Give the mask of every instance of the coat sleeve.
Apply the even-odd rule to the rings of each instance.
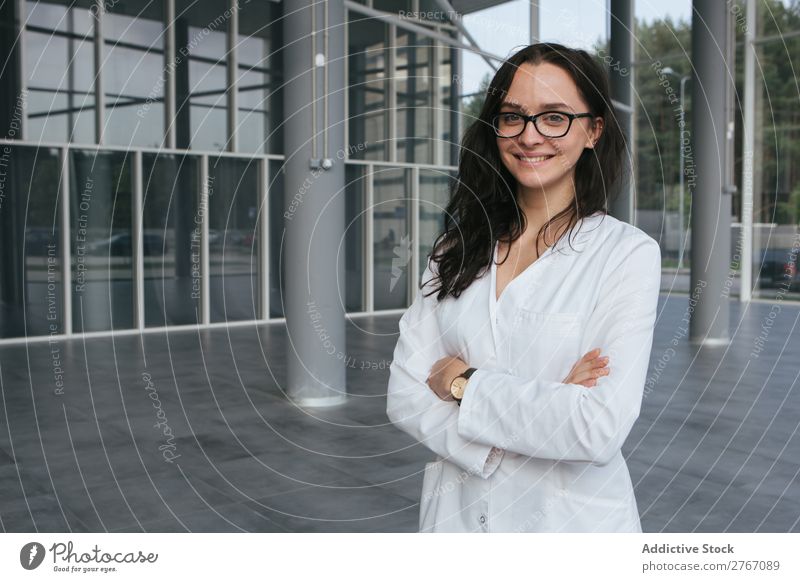
[[[454,402],[441,400],[426,383],[434,362],[448,355],[443,348],[436,312],[438,305],[435,293],[427,297],[423,297],[424,292],[430,291],[429,281],[434,277],[430,261],[423,275],[424,288],[417,291],[415,299],[399,321],[399,338],[393,354],[387,392],[387,416],[392,423],[438,455],[454,463],[468,473],[488,478],[498,466],[503,452],[489,445],[458,435],[459,406]]]
[[[641,234],[620,243],[601,277],[599,299],[588,320],[581,342],[581,356],[595,347],[601,348],[601,355],[609,355],[609,376],[600,377],[593,388],[542,379],[531,379],[480,368],[471,376],[463,398],[458,423],[458,434],[462,437],[532,457],[566,461],[579,461],[601,464],[610,462],[621,448],[640,412],[653,338],[660,285],[661,254],[658,244],[648,236]]]

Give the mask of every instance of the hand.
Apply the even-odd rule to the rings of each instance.
[[[575,364],[570,372],[563,382],[565,383],[580,384],[588,388],[596,386],[598,377],[609,375],[610,371],[607,365],[609,359],[607,356],[599,357],[600,352],[600,348],[596,348],[586,354]]]
[[[428,385],[435,394],[442,400],[453,400],[450,389],[453,380],[468,369],[468,365],[457,357],[447,356],[434,363],[427,381]]]

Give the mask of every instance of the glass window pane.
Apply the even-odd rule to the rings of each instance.
[[[27,18],[25,37],[26,82],[29,95],[27,114],[27,139],[33,141],[68,142],[95,142],[94,109],[93,20],[88,9],[89,1],[72,2],[68,9],[65,2],[26,2]]]
[[[143,249],[145,326],[159,326],[201,323],[200,304],[201,280],[201,215],[198,208],[199,192],[197,157],[189,156],[143,154]]]
[[[795,34],[800,28],[797,6],[758,4],[758,35],[772,40],[755,44],[756,74],[755,82],[756,118],[754,125],[756,129],[752,179],[754,192],[753,209],[753,282],[756,286],[755,296],[775,301],[785,299],[800,300],[800,270],[798,264],[800,249],[800,127],[797,103],[796,73],[800,66],[800,38]],[[735,258],[737,237],[732,237]]]
[[[407,307],[408,291],[408,271],[411,258],[410,223],[409,217],[412,173],[410,169],[384,168],[376,167],[374,173],[373,235],[374,271],[374,310],[393,309]]]
[[[271,2],[252,2],[248,4],[240,4],[237,57],[239,62],[238,93],[238,111],[237,134],[239,151],[259,153],[282,153],[282,125],[283,121],[281,91],[282,78],[281,71],[282,21],[280,4]]]
[[[348,97],[350,158],[389,161],[389,141],[388,86],[386,71],[388,59],[387,41],[388,35],[388,26],[378,20],[366,19],[359,16],[348,24],[349,53],[348,58]]]
[[[224,0],[206,0],[199,2],[192,0],[177,0],[175,28],[176,48],[176,143],[179,148],[189,148],[206,151],[222,151],[227,149],[227,102],[225,92],[227,84],[226,73],[226,39],[229,20],[228,2]]]
[[[163,1],[154,0],[145,4],[110,3],[104,17],[105,51],[102,70],[106,105],[104,129],[104,139],[108,144],[159,147],[164,140],[164,52]]]
[[[60,163],[57,150],[7,146],[1,146],[0,151],[0,164],[2,168],[0,179],[0,244],[3,250],[3,260],[0,278],[0,337],[20,337],[63,333],[62,252],[60,241],[61,234],[58,190],[60,177]]]
[[[72,262],[72,306],[73,328],[75,332],[124,329],[133,327],[133,272],[130,156],[124,152],[105,152],[73,150],[70,157],[71,165],[70,211]]]
[[[286,220],[284,216],[285,209],[284,190],[284,175],[282,169],[283,162],[278,160],[269,160],[269,171],[268,202],[270,215],[269,220],[269,266],[270,270],[269,281],[270,296],[269,301],[270,310],[269,317],[274,318],[284,317],[283,309],[285,284],[283,261],[281,260],[282,250],[282,245],[284,241]]]
[[[259,263],[257,221],[259,209],[258,184],[258,164],[252,161],[223,157],[209,160],[209,195],[208,200],[211,322],[219,322],[241,320],[259,319],[258,267]]]
[[[459,118],[458,101],[454,97],[458,97],[459,87],[458,82],[454,74],[457,56],[456,49],[446,45],[440,45],[439,53],[441,57],[440,72],[439,80],[441,89],[441,116],[442,120],[441,135],[442,146],[444,153],[442,160],[444,164],[458,166],[458,137],[455,133]]]
[[[397,98],[397,159],[402,162],[433,163],[433,86],[431,82],[432,42],[428,37],[397,28],[396,84]]]
[[[359,312],[365,310],[363,292],[365,280],[364,261],[364,249],[366,242],[365,232],[366,224],[365,216],[366,184],[366,166],[347,165],[345,169],[346,191],[346,201],[345,248],[343,249],[345,253],[346,287],[345,308],[347,312]]]
[[[427,265],[429,255],[433,248],[433,244],[437,237],[444,231],[444,224],[445,210],[449,201],[450,191],[456,175],[446,172],[420,169],[420,217],[419,228],[420,232],[419,249],[419,272],[421,277]]]

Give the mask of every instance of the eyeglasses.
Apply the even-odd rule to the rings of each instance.
[[[542,136],[550,138],[557,138],[565,136],[569,132],[573,119],[594,116],[590,113],[573,114],[559,111],[546,111],[530,116],[526,116],[519,113],[509,112],[502,112],[492,117],[492,125],[497,136],[503,138],[512,138],[522,134],[525,130],[528,122],[533,122],[536,129]]]

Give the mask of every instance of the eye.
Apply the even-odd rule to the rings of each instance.
[[[542,120],[549,125],[559,125],[567,122],[567,118],[565,115],[558,113],[548,113],[542,117]]]
[[[522,118],[519,114],[513,113],[502,113],[501,116],[502,121],[507,124],[514,124],[522,122]]]

